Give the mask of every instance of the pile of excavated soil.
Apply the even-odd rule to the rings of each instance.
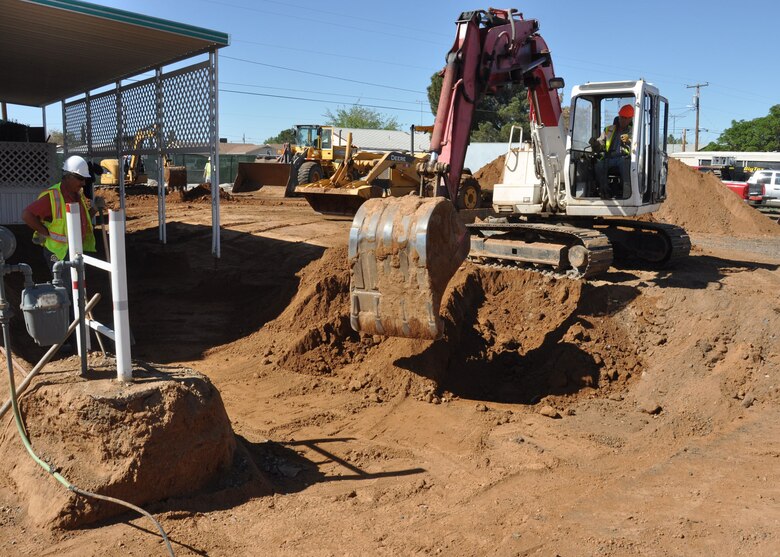
[[[154,210],[158,200],[157,189],[145,186],[128,186],[126,190],[126,206],[134,208],[149,208]],[[202,184],[190,190],[176,190],[167,194],[165,199],[169,203],[206,203],[211,201],[211,192],[209,184]],[[95,194],[104,198],[109,209],[116,210],[120,208],[118,187],[97,187]],[[235,197],[220,189],[220,202],[236,202]]]
[[[188,496],[214,482],[233,476],[235,439],[219,393],[205,376],[184,368],[164,373],[135,369],[135,383],[123,384],[111,379],[113,367],[100,366],[93,360],[89,380],[80,379],[74,369],[40,382],[20,399],[20,407],[26,429],[38,454],[52,465],[70,482],[82,490],[120,499],[141,506],[173,497]],[[10,479],[26,505],[27,522],[39,526],[70,529],[80,527],[127,512],[126,507],[73,493],[51,478],[34,462],[23,448],[15,428],[8,428],[0,436],[0,453]]]
[[[667,186],[667,198],[659,210],[651,216],[653,220],[681,226],[691,233],[719,234],[737,237],[748,237],[772,235],[780,235],[780,227],[774,222],[748,205],[722,184],[720,180],[712,174],[700,172],[674,159],[670,159]],[[475,175],[483,189],[501,181],[505,156],[502,155],[479,170]]]
[[[502,181],[505,155],[501,155],[478,170],[474,175],[479,182],[482,189],[492,191],[494,185]]]
[[[669,162],[669,169],[667,185],[667,199],[653,216],[655,220],[680,226],[692,233],[702,233],[719,234],[738,237],[749,236],[780,235],[780,227],[764,215],[748,205],[724,185],[717,177],[710,173],[702,173],[672,158]]]
[[[309,376],[341,376],[352,391],[365,390],[383,397],[408,394],[431,401],[447,400],[453,396],[529,404],[548,396],[577,397],[627,381],[641,371],[643,365],[629,334],[613,314],[636,293],[628,288],[620,301],[601,288],[574,281],[561,280],[522,270],[507,272],[479,268],[468,263],[459,270],[446,290],[442,304],[446,331],[442,340],[430,341],[362,335],[352,331],[349,321],[349,271],[345,248],[331,248],[300,272],[299,291],[282,314],[257,333],[232,345],[230,352],[236,355],[264,354],[275,366]]]

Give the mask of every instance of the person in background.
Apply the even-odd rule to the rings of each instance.
[[[96,197],[92,208],[88,203],[83,191],[86,180],[91,178],[87,162],[80,156],[72,156],[64,161],[62,180],[41,193],[36,201],[27,206],[22,212],[22,220],[34,231],[33,242],[43,247],[44,258],[50,271],[56,261],[66,260],[68,253],[68,244],[65,205],[69,203],[80,203],[80,208],[83,251],[96,252],[96,244],[91,219],[100,205],[105,203],[102,198]]]
[[[211,182],[211,157],[209,156],[206,163],[204,167],[203,176],[203,182],[206,183],[210,184]]]

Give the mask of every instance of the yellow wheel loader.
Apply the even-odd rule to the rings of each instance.
[[[425,153],[414,154],[399,152],[378,153],[361,151],[355,153],[349,133],[344,160],[331,177],[301,184],[294,188],[295,193],[302,195],[317,213],[354,216],[359,207],[368,199],[379,197],[398,197],[431,186],[422,179],[417,166],[427,164],[430,157]]]
[[[296,142],[288,155],[290,160],[284,160],[285,155],[281,154],[276,162],[239,163],[238,173],[233,185],[233,193],[252,192],[266,185],[286,186],[285,196],[292,196],[295,187],[301,183],[311,183],[333,176],[339,165],[345,158],[346,146],[333,146],[333,127],[316,125],[296,125]]]
[[[430,162],[430,155],[424,152],[414,153],[394,151],[382,153],[378,152],[356,151],[352,143],[352,135],[348,134],[347,145],[343,161],[334,162],[335,171],[332,176],[306,182],[302,180],[313,177],[304,164],[298,183],[293,192],[303,196],[315,211],[324,214],[354,216],[360,206],[368,199],[384,197],[399,197],[414,193],[424,196],[433,196],[434,181],[426,178],[428,169],[437,165]],[[461,209],[478,209],[483,201],[479,182],[465,169],[461,176],[460,192],[455,205]],[[417,129],[429,130],[433,127],[418,127]]]

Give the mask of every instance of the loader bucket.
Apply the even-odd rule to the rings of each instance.
[[[233,185],[232,193],[238,193],[255,191],[266,185],[282,186],[286,186],[290,173],[291,165],[287,163],[263,162],[257,163],[239,163],[237,175]]]
[[[296,187],[295,192],[305,198],[314,211],[327,215],[355,216],[356,212],[368,199],[381,197],[383,191],[381,187],[368,185],[364,182],[354,182],[345,187],[333,187],[327,179],[320,182]]]
[[[424,339],[436,339],[442,336],[444,324],[439,314],[442,296],[448,283],[469,252],[469,237],[451,202],[444,198],[425,198],[409,195],[398,198],[370,199],[362,205],[355,216],[350,230],[349,257],[351,272],[350,299],[350,318],[352,329],[369,334]]]

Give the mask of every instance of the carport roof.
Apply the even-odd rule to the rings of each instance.
[[[224,33],[107,7],[74,0],[0,0],[0,101],[28,106],[44,106],[143,72],[228,45],[230,37]]]

